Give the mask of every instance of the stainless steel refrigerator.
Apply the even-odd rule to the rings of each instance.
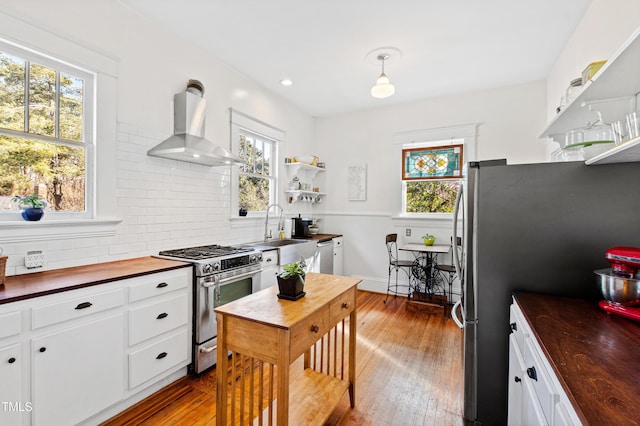
[[[463,295],[459,312],[463,312],[464,345],[464,418],[473,424],[504,425],[507,421],[509,308],[512,292],[528,291],[599,300],[594,270],[609,267],[604,258],[605,249],[615,246],[640,246],[640,163],[628,163],[587,166],[582,162],[507,165],[505,160],[496,160],[466,164],[459,196],[459,206],[462,228],[454,225],[454,234],[463,237],[463,253],[460,259]]]

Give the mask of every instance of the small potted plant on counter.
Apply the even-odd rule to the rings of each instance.
[[[283,267],[283,271],[278,274],[277,279],[279,291],[278,298],[288,300],[297,300],[301,298],[306,294],[304,291],[305,273],[304,269],[306,265],[303,259],[302,261],[286,264]]]
[[[422,237],[423,241],[426,246],[432,246],[434,243],[436,238],[434,237],[436,236],[427,233]]]
[[[46,201],[40,196],[36,194],[26,196],[13,196],[12,201],[17,203],[21,209],[21,214],[24,220],[31,221],[39,221],[42,217],[44,213],[44,209],[47,205]]]

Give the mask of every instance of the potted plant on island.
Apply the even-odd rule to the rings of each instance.
[[[433,235],[427,233],[422,237],[423,241],[426,246],[431,246],[434,244],[436,237]]]
[[[303,259],[302,261],[286,264],[283,267],[283,271],[278,274],[277,279],[279,291],[278,298],[288,300],[297,300],[303,297],[306,293],[304,292],[305,272],[304,268],[306,265]]]
[[[44,209],[47,205],[46,201],[38,194],[35,194],[27,196],[13,196],[12,201],[17,203],[21,209],[21,214],[24,220],[31,221],[39,221],[42,217],[44,213]]]

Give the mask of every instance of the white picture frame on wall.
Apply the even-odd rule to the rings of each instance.
[[[360,164],[348,165],[348,201],[366,201],[367,191],[367,163],[362,163]]]

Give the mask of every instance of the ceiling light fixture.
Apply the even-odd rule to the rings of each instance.
[[[376,98],[385,98],[390,96],[394,94],[395,90],[395,86],[390,83],[389,79],[384,72],[384,62],[390,58],[390,55],[387,53],[380,53],[377,57],[378,60],[382,62],[382,72],[378,78],[375,85],[371,89],[371,95]]]
[[[293,83],[294,82],[290,79],[284,79],[280,81],[281,84],[285,86],[291,86]]]

